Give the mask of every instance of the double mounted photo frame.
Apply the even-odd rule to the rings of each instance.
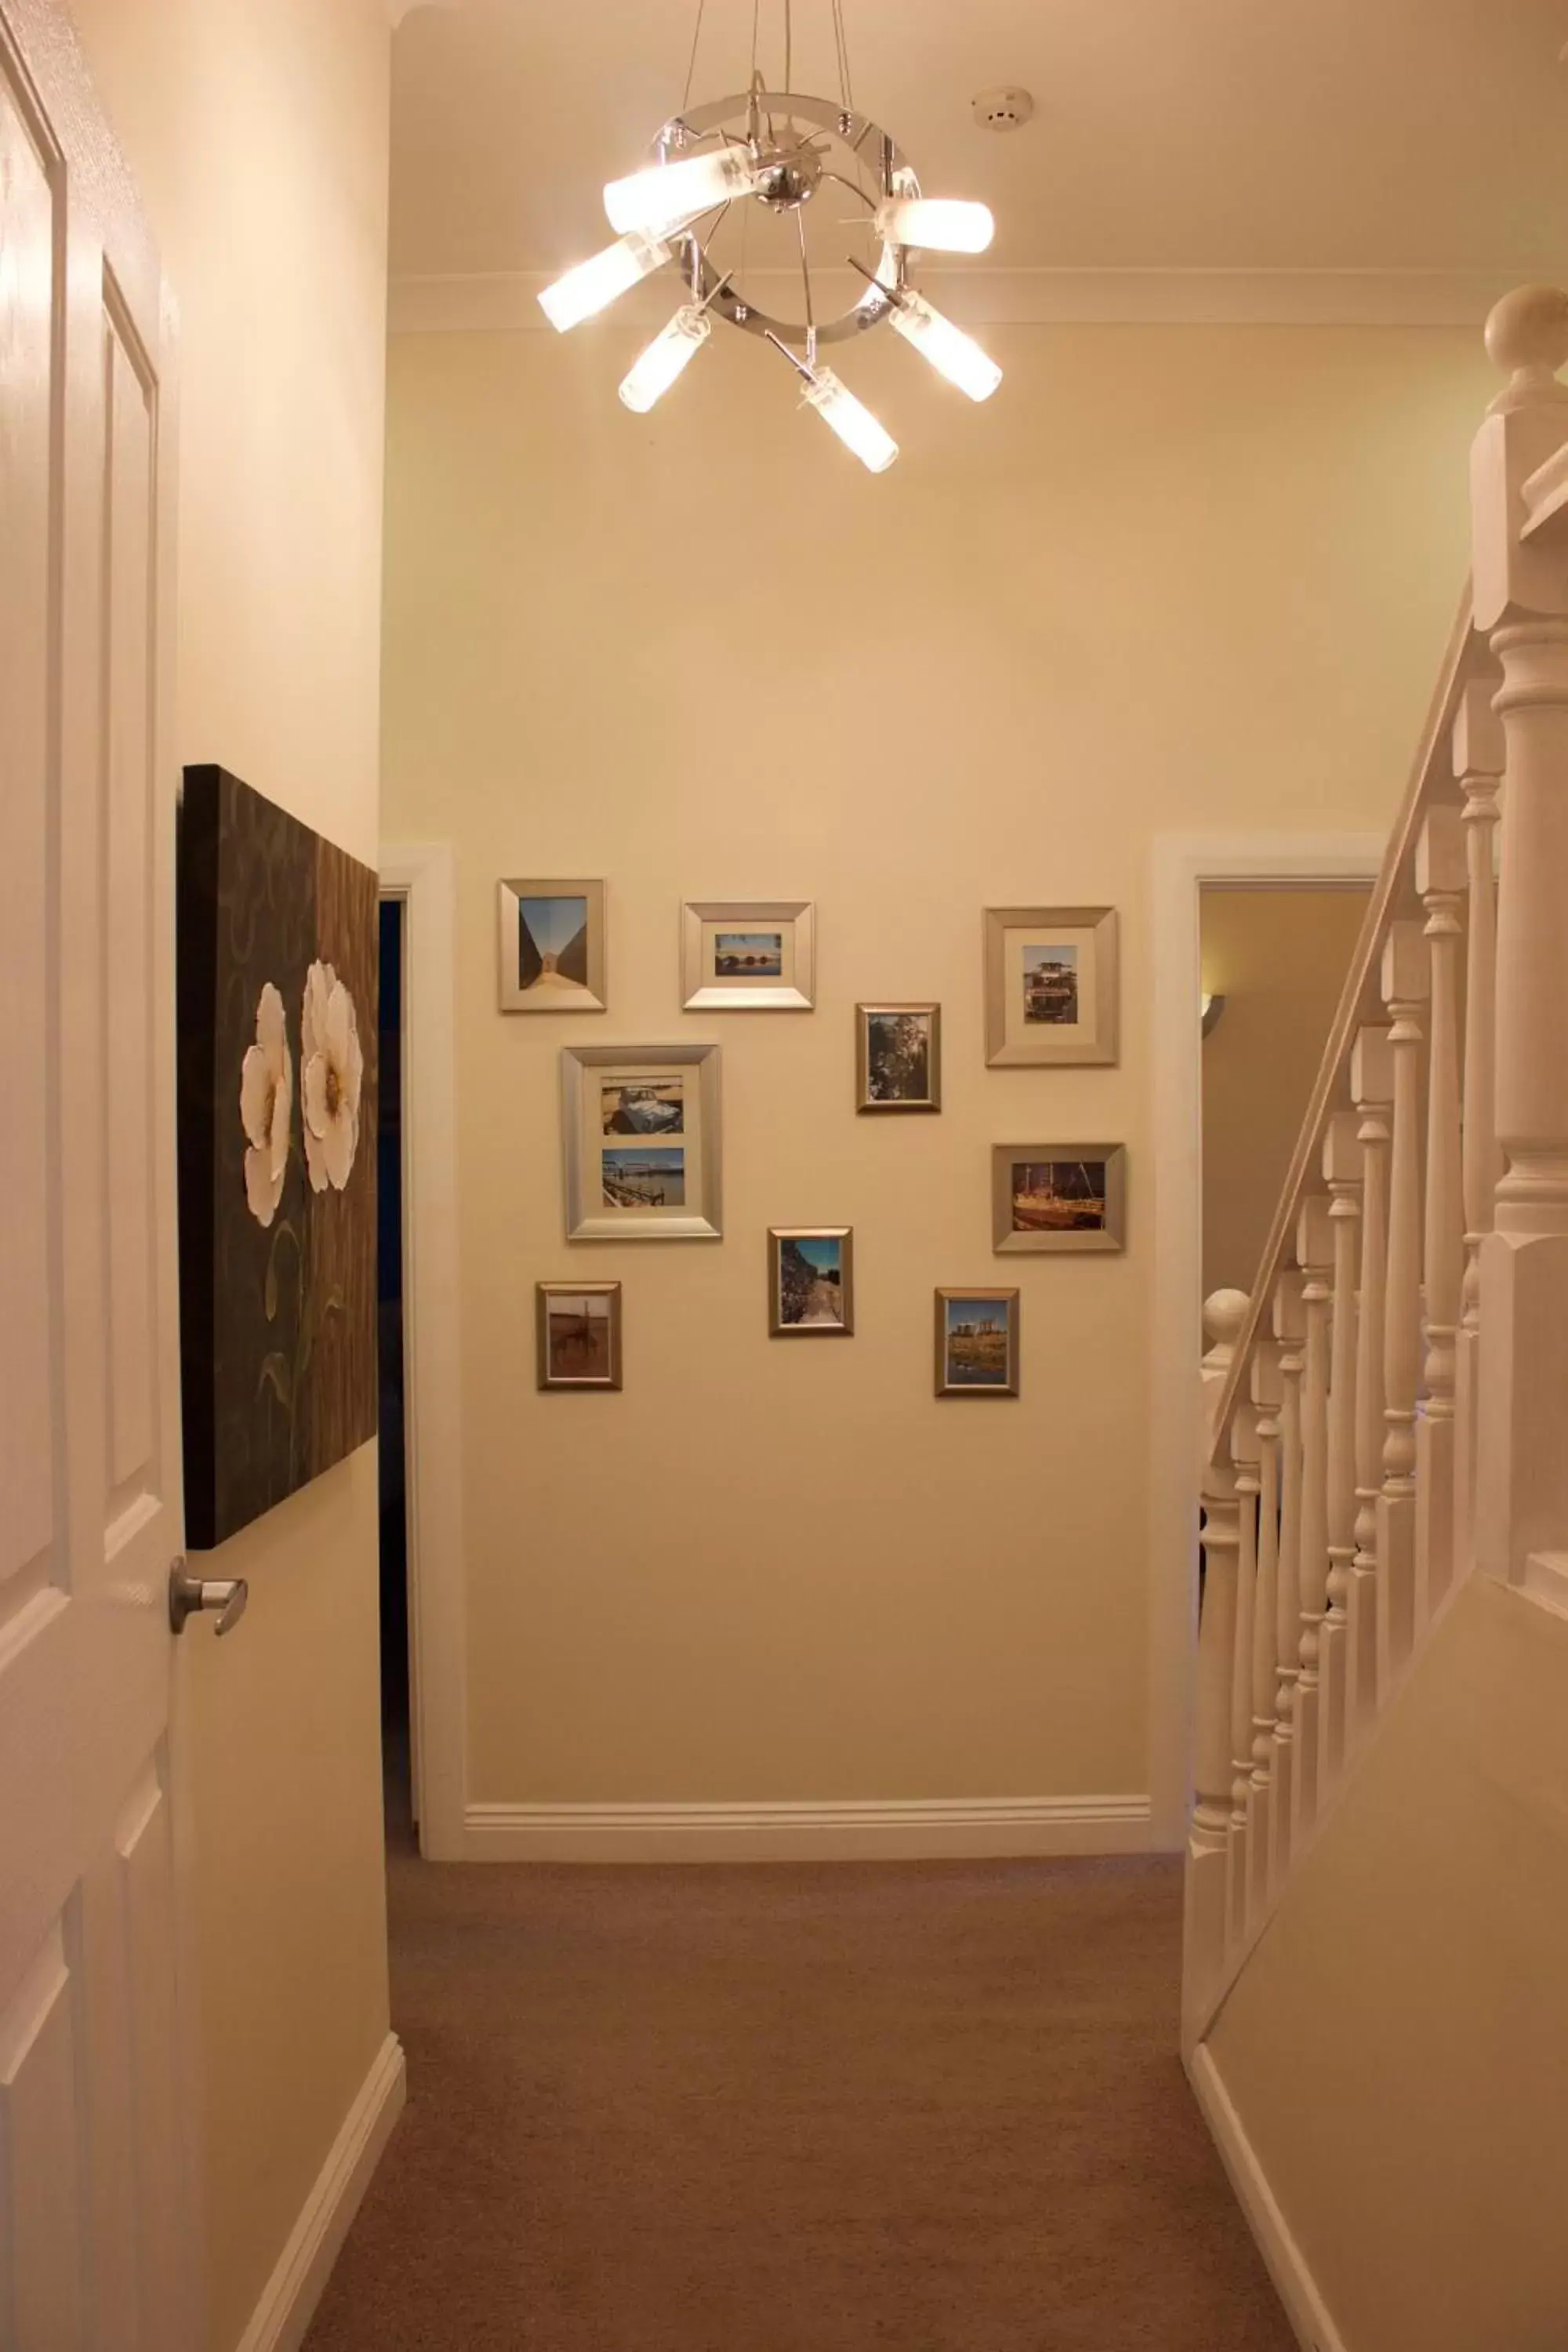
[[[687,1045],[611,1045],[562,1048],[561,1069],[566,1239],[573,1241],[719,1239],[721,1234],[721,1052],[717,1044]]]

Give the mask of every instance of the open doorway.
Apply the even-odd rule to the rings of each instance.
[[[380,1570],[380,1635],[384,1789],[388,1838],[408,1839],[414,1829],[408,1585],[409,1560],[406,1462],[403,1080],[405,903],[401,898],[384,896],[380,902],[379,1082],[377,1149]]]
[[[1368,885],[1350,879],[1276,884],[1262,880],[1204,882],[1199,892],[1201,988],[1203,1000],[1202,1099],[1202,1288],[1205,1297],[1218,1288],[1251,1289],[1366,909]]]

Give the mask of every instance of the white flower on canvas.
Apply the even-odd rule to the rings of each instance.
[[[363,1063],[353,999],[331,965],[316,961],[310,966],[301,1008],[302,1095],[305,1150],[310,1183],[316,1192],[346,1186],[357,1151]]]
[[[268,981],[260,991],[256,1017],[256,1040],[243,1058],[239,1096],[240,1114],[248,1146],[244,1159],[244,1180],[249,1211],[263,1227],[270,1226],[281,1196],[287,1167],[293,1095],[293,1063],[286,1034],[283,1000],[277,987]]]

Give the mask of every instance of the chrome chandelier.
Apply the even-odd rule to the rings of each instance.
[[[606,185],[604,206],[618,241],[567,272],[538,297],[550,321],[561,331],[602,310],[646,277],[668,267],[679,274],[687,297],[618,387],[626,407],[645,413],[669,389],[710,337],[714,317],[768,341],[797,372],[808,404],[871,472],[883,472],[899,456],[896,441],[818,354],[825,344],[847,342],[887,322],[947,379],[975,402],[990,397],[1003,373],[983,349],[910,285],[910,268],[922,249],[973,255],[988,247],[994,229],[991,213],[979,202],[922,197],[914,170],[891,136],[854,108],[840,0],[829,0],[837,60],[838,100],[805,96],[789,89],[793,74],[793,0],[783,0],[784,87],[769,90],[757,63],[758,5],[753,5],[751,80],[747,91],[693,107],[689,103],[706,0],[700,0],[682,105],[656,135],[654,165]],[[772,316],[747,297],[747,226],[754,205],[793,228],[805,315],[797,320]],[[851,219],[836,221],[840,258],[867,282],[855,302],[836,315],[819,316],[808,226],[842,208],[845,191],[857,207]],[[841,252],[844,228],[865,246],[862,257]]]

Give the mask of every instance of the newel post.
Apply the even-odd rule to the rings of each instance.
[[[1220,1290],[1205,1303],[1205,1324],[1214,1341],[1203,1360],[1203,1412],[1199,1436],[1204,1573],[1198,1642],[1194,1809],[1189,1830],[1184,1893],[1183,2029],[1189,2044],[1201,2029],[1204,2005],[1225,1961],[1227,1930],[1227,1880],[1233,1790],[1233,1692],[1237,1629],[1239,1507],[1226,1446],[1215,1447],[1212,1418],[1229,1374],[1236,1341],[1250,1305],[1245,1293]]]
[[[1568,1391],[1568,391],[1555,377],[1568,355],[1568,294],[1532,287],[1504,298],[1487,322],[1488,352],[1511,376],[1484,421],[1472,452],[1475,615],[1502,668],[1495,703],[1506,739],[1497,946],[1495,1123],[1507,1165],[1496,1193],[1495,1228],[1480,1250],[1477,1560],[1496,1577],[1523,1581],[1531,1552],[1568,1548],[1568,1446],[1563,1440],[1563,1402]]]

